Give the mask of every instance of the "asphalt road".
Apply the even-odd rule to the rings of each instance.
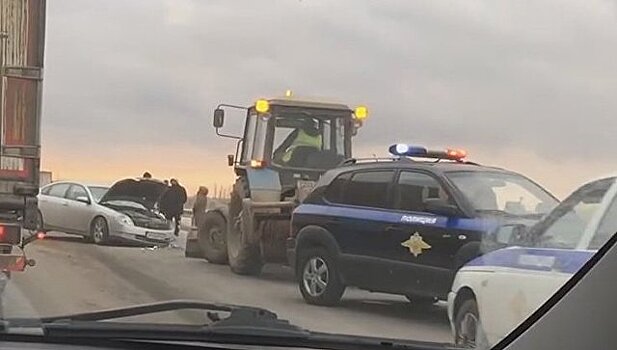
[[[5,317],[17,317],[46,316],[88,311],[174,299],[189,299],[264,307],[275,312],[282,318],[307,329],[335,333],[356,334],[441,342],[451,342],[445,305],[439,304],[429,309],[415,308],[402,297],[370,293],[348,288],[340,307],[318,307],[305,304],[297,289],[290,269],[280,266],[267,266],[260,277],[239,276],[232,273],[227,266],[209,264],[205,260],[185,258],[181,247],[154,249],[96,245],[84,243],[81,238],[51,233],[45,239],[34,242],[26,247],[29,258],[34,258],[38,264],[21,273],[14,273],[6,289],[3,300]],[[139,321],[195,323],[205,321],[202,314],[197,312],[175,312],[141,317]]]

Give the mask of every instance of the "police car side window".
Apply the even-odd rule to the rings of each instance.
[[[344,173],[337,176],[330,184],[326,190],[324,196],[328,201],[335,203],[342,203],[343,199],[343,190],[345,185],[351,178],[351,173]]]
[[[429,198],[441,198],[449,202],[449,197],[436,179],[429,175],[415,172],[405,171],[401,172],[395,188],[395,208],[400,210],[421,212],[426,211],[424,201]]]
[[[359,172],[355,173],[347,184],[344,189],[344,193],[342,203],[352,205],[376,208],[388,208],[388,189],[393,179],[394,171],[372,171],[368,172]]]

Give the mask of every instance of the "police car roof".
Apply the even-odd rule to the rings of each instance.
[[[440,173],[458,171],[467,171],[472,172],[487,171],[509,173],[514,173],[511,171],[496,167],[474,164],[476,163],[469,163],[443,160],[438,162],[434,161],[417,161],[405,158],[399,159],[393,159],[385,161],[383,160],[368,162],[364,162],[353,164],[344,165],[337,168],[337,173],[340,173],[352,170],[367,169],[386,168],[417,169],[421,169],[436,173]]]

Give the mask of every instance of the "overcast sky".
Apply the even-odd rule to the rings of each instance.
[[[356,139],[357,154],[384,154],[389,144],[400,141],[436,146],[466,147],[474,160],[505,166],[527,173],[561,195],[587,178],[614,170],[617,151],[617,97],[617,11],[615,1],[586,0],[524,1],[317,1],[103,0],[48,0],[43,142],[44,166],[63,178],[86,178],[106,183],[124,175],[138,175],[146,168],[161,177],[177,176],[192,188],[197,184],[229,183],[233,178],[224,155],[233,153],[234,143],[215,137],[211,122],[212,111],[219,101],[247,105],[258,97],[279,95],[289,88],[299,95],[331,97],[352,105],[367,104],[372,115]],[[228,114],[227,132],[240,132],[240,119]]]

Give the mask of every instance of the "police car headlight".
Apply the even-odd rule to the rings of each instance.
[[[133,226],[134,224],[133,220],[128,216],[126,215],[122,215],[118,217],[118,221],[122,224],[126,226]]]

